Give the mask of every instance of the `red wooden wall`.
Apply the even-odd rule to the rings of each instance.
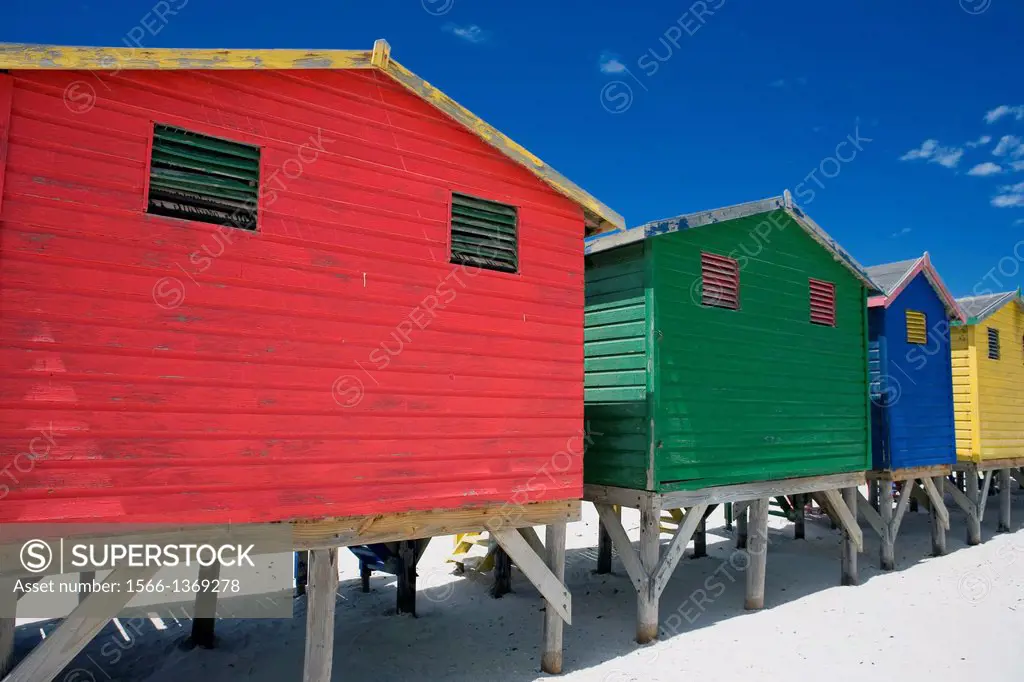
[[[18,72],[0,76],[0,132],[9,110],[9,141],[0,210],[0,522],[58,520],[236,522],[366,514],[508,502],[580,498],[582,482],[583,215],[579,208],[387,77],[371,71],[209,72],[157,71],[116,73]],[[262,190],[258,234],[145,214],[147,163],[153,121],[262,146]],[[518,205],[520,218],[520,275],[463,269],[448,263],[448,204],[451,190]]]

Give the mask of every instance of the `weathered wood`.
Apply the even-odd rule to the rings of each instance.
[[[546,602],[544,622],[542,660],[542,671],[551,674],[558,674],[562,673],[563,655],[563,632],[564,622],[550,602]],[[552,574],[564,587],[566,546],[566,523],[548,525],[546,531],[545,553],[547,567]]]
[[[736,522],[735,545],[737,549],[746,549],[748,541],[748,520],[749,510],[746,506],[738,511],[735,518]],[[734,506],[735,510],[739,506]]]
[[[614,511],[612,505],[600,503],[595,503],[602,525],[606,528],[626,571],[632,582],[636,591],[640,591],[648,577],[643,568],[638,554],[634,549],[622,525],[620,515]]]
[[[91,584],[95,581],[96,575],[96,571],[83,571],[79,573],[79,581],[80,585],[89,584],[91,592]],[[78,593],[78,602],[81,603],[88,596],[89,591],[80,589]]]
[[[944,529],[948,530],[950,527],[949,515],[941,492],[943,489],[943,481],[946,480],[946,476],[937,476],[931,479],[928,478],[920,479],[924,490],[930,501],[930,508],[933,516],[937,515]]]
[[[220,563],[216,561],[209,566],[201,566],[198,573],[198,579],[199,589],[196,594],[194,615],[190,636],[192,643],[203,648],[213,648],[215,644],[216,607],[218,594],[217,588],[221,567]]]
[[[978,499],[978,515],[979,523],[983,522],[989,494],[992,479],[994,471],[992,470],[984,471],[982,487]]]
[[[794,539],[805,539],[805,511],[807,496],[805,493],[799,493],[794,496]]]
[[[659,562],[660,538],[660,508],[653,498],[647,497],[640,505],[640,538],[639,555],[644,577],[642,587],[638,590],[637,611],[637,642],[643,644],[653,641],[658,637],[658,604],[659,600],[652,578],[656,573]]]
[[[308,570],[309,552],[306,550],[294,552],[295,596],[301,596],[305,594],[308,581]],[[364,580],[364,593],[369,591],[368,583],[369,575],[369,570],[366,570],[366,577]]]
[[[524,538],[537,555],[543,559],[546,558],[546,549],[544,543],[541,541],[537,532],[533,527],[524,527],[517,529],[519,534]]]
[[[655,600],[659,599],[694,533],[704,518],[708,504],[699,504],[689,510],[675,532],[668,546],[651,574],[653,581],[653,593]]]
[[[750,500],[745,500],[735,503],[731,503],[733,506],[734,515],[738,515],[743,514],[747,511],[751,502]]]
[[[843,489],[842,500],[836,502],[837,506],[846,511],[844,516],[843,511],[838,511],[837,516],[847,519],[843,522],[844,528],[844,537],[841,553],[841,585],[855,585],[859,584],[857,564],[857,554],[862,548],[862,538],[857,539],[854,529],[859,533],[859,529],[856,525],[857,505],[857,487]]]
[[[903,519],[908,508],[908,504],[914,499],[911,490],[915,485],[915,481],[911,480],[905,482],[900,495],[899,503],[897,504],[891,525],[891,536],[894,543],[897,536]]]
[[[693,539],[694,545],[694,550],[692,556],[694,559],[706,557],[707,553],[706,522],[706,517],[702,515],[695,530]],[[704,505],[705,509],[708,506]]]
[[[493,582],[490,593],[492,597],[499,598],[511,592],[512,562],[510,557],[502,548],[498,547],[494,553]],[[545,552],[543,551],[537,555],[543,558],[545,556]],[[536,554],[536,550],[531,546],[531,548]]]
[[[977,471],[998,470],[1007,468],[1014,469],[1019,469],[1024,467],[1024,457],[1010,457],[1012,458],[984,459],[979,462],[959,461],[952,468],[957,471],[966,471],[973,469]]]
[[[583,500],[598,504],[606,504],[630,508],[639,509],[644,499],[652,497],[659,498],[659,494],[618,487],[590,484],[584,484],[583,493]],[[665,508],[663,505],[658,508]]]
[[[920,467],[912,467],[890,470],[874,470],[866,472],[867,481],[876,480],[887,480],[893,482],[903,481],[911,479],[917,479],[925,477],[930,478],[942,475],[949,475],[953,469],[952,465],[932,465]]]
[[[747,483],[694,490],[670,492],[662,494],[661,508],[689,508],[699,503],[718,504],[728,502],[734,502],[801,493],[809,493],[821,490],[859,486],[865,483],[865,472],[851,472],[847,473]]]
[[[597,574],[607,574],[611,573],[612,568],[612,553],[613,543],[603,523],[599,523],[597,570]],[[621,508],[617,506],[613,508],[613,512],[621,519]]]
[[[397,578],[396,603],[396,610],[398,614],[406,613],[416,616],[416,540],[403,540],[398,543],[396,558]]]
[[[1011,482],[1010,468],[1008,468],[1000,470],[999,489],[1000,511],[998,526],[998,532],[1009,532],[1011,529],[1011,496],[1010,492]]]
[[[972,470],[967,470],[965,474],[966,496],[973,508],[973,513],[968,514],[967,525],[967,545],[978,545],[981,541],[981,523],[979,497],[979,484],[976,472]]]
[[[877,481],[879,486],[878,499],[878,511],[882,526],[880,549],[880,565],[882,570],[889,571],[894,570],[894,556],[893,513],[892,482],[887,480]],[[901,502],[905,496],[901,496]]]
[[[923,479],[926,492],[932,500],[931,511],[931,522],[932,556],[943,556],[946,552],[946,537],[945,532],[949,527],[949,517],[943,501],[939,496],[937,504],[935,498],[937,494],[938,486],[942,486],[942,482],[948,480],[945,476],[938,476],[933,479]]]
[[[333,662],[334,630],[336,595],[339,580],[338,571],[338,548],[312,550],[310,557],[310,570],[308,586],[303,682],[330,682]]]
[[[361,590],[364,593],[370,593],[370,580],[372,576],[372,570],[368,564],[364,561],[360,560],[360,568]]]
[[[118,591],[94,591],[71,612],[61,624],[4,678],[4,682],[51,682],[65,667],[105,626],[135,594],[124,588],[128,581],[149,580],[158,570],[158,566],[146,567],[120,566],[112,571],[103,582],[109,584],[115,583],[119,585]]]
[[[17,581],[13,579],[0,579],[0,679],[9,672],[13,664],[16,626],[16,613],[19,594],[15,589]]]
[[[571,624],[571,596],[561,579],[557,578],[548,567],[545,561],[540,558],[522,536],[515,529],[505,528],[497,531],[493,531],[492,535],[506,552],[525,577],[527,577],[548,603],[548,609],[554,609],[567,624]]]
[[[870,503],[858,489],[857,493],[858,501],[859,501],[858,510],[859,515],[864,518],[881,538],[885,535],[887,526],[876,509],[878,502],[878,487],[874,485],[875,497],[875,507]]]
[[[867,484],[869,492],[869,498],[868,503],[871,508],[877,511],[879,506],[878,491],[880,486],[878,480],[873,478],[869,474],[867,478]]]
[[[746,587],[745,610],[758,610],[764,607],[766,567],[768,537],[769,501],[767,497],[752,501],[749,511],[749,529],[747,554],[749,561],[746,573]]]
[[[832,511],[830,517],[848,533],[855,546],[856,551],[863,551],[863,538],[861,530],[856,520],[856,509],[857,487],[845,488],[842,493],[835,490],[824,490],[816,495],[817,499],[825,501],[828,509]]]

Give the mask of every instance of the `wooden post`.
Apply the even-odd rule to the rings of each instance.
[[[871,507],[877,511],[879,508],[879,489],[882,485],[882,481],[875,479],[869,479],[867,483],[869,494],[869,503]]]
[[[733,504],[730,502],[724,505],[725,526],[726,530],[732,530],[733,526]]]
[[[597,574],[607,574],[611,573],[612,559],[612,541],[603,523],[599,523],[598,553],[597,562]],[[615,515],[621,519],[621,507],[615,507]]]
[[[196,594],[195,609],[192,625],[191,638],[192,643],[203,648],[213,648],[215,644],[215,618],[217,598],[217,583],[219,579],[221,566],[218,560],[209,566],[201,566],[198,575],[199,589]]]
[[[360,567],[361,591],[364,593],[370,593],[370,581],[372,574],[372,570],[368,564],[363,560],[361,558],[359,563]]]
[[[978,545],[981,541],[981,531],[980,512],[979,514],[981,500],[980,499],[979,484],[977,472],[972,466],[964,474],[966,489],[966,495],[977,512],[973,515],[969,515],[967,519],[967,545]]]
[[[512,561],[506,551],[499,546],[495,548],[493,556],[494,560],[493,575],[493,584],[491,590],[491,596],[495,598],[500,598],[511,591]]]
[[[707,557],[706,524],[706,515],[704,515],[699,522],[693,538],[694,546],[694,550],[692,555],[693,559]]]
[[[964,471],[959,471],[955,473],[956,482],[956,486],[962,491],[966,492],[965,480],[966,476]]]
[[[338,582],[338,548],[311,550],[312,569],[309,574],[304,665],[303,682],[330,682],[333,659],[335,608]]]
[[[295,552],[294,570],[295,582],[295,596],[301,596],[306,594],[306,588],[308,580],[308,570],[309,552],[306,550]]]
[[[894,503],[893,498],[893,486],[891,481],[882,479],[878,481],[878,492],[877,496],[878,510],[882,523],[882,529],[880,547],[880,560],[881,570],[890,571],[894,569],[894,547],[893,526]],[[901,495],[909,493],[905,485]]]
[[[805,509],[807,500],[807,496],[801,493],[793,496],[795,521],[794,532],[794,539],[805,539]]]
[[[563,619],[550,603],[546,603],[543,631],[542,671],[551,674],[558,674],[562,673],[563,653]],[[545,543],[547,566],[557,579],[564,585],[565,577],[566,533],[566,524],[564,523],[549,524],[546,529]]]
[[[945,528],[942,520],[939,506],[933,503],[931,506],[931,522],[932,556],[943,556],[946,552],[946,541]],[[944,488],[943,485],[944,476],[937,476],[932,479],[934,484],[941,497]]]
[[[741,549],[746,549],[748,540],[748,508],[743,508],[741,512],[735,517],[736,525],[736,548]]]
[[[416,540],[403,540],[398,543],[397,562],[397,613],[407,613],[416,616]]]
[[[15,590],[17,580],[3,579],[0,583],[0,680],[12,669],[14,652],[16,623],[16,613],[18,598],[18,594]]]
[[[764,607],[767,548],[767,540],[770,498],[760,498],[751,502],[749,506],[749,535],[747,541],[747,554],[749,561],[746,576],[746,589],[745,610],[758,610]]]
[[[856,540],[848,530],[844,530],[841,557],[841,585],[859,585],[857,563],[857,554],[858,550]],[[843,488],[843,498],[854,519],[857,519],[857,487]]]
[[[1011,473],[1009,468],[999,470],[1000,477],[999,480],[1000,512],[998,526],[998,532],[1010,532],[1011,528],[1011,497],[1010,493],[1011,485]]]
[[[638,592],[637,631],[637,642],[643,644],[653,641],[658,637],[658,598],[655,594],[653,577],[656,572],[660,557],[660,508],[650,494],[641,494],[640,511],[640,538],[639,557],[645,578]]]

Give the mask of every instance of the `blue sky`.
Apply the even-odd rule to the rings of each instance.
[[[0,41],[121,45],[133,39],[142,46],[368,48],[380,36],[391,41],[394,56],[624,215],[629,224],[776,195],[788,187],[810,214],[864,265],[914,257],[927,249],[954,293],[1015,288],[1024,282],[1024,119],[1024,4],[1016,0],[792,0],[781,4],[734,0],[623,2],[619,0],[395,0],[378,2],[233,0],[92,0],[6,0]]]

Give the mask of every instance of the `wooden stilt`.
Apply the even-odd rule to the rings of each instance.
[[[801,493],[794,496],[794,539],[805,539],[805,509],[807,501],[807,496]]]
[[[198,575],[199,589],[196,594],[195,609],[191,632],[191,642],[197,646],[208,649],[215,647],[215,619],[217,598],[218,594],[217,590],[221,567],[219,562],[215,562],[209,566],[200,567]]]
[[[944,505],[940,506],[933,501],[931,507],[931,522],[932,556],[943,556],[946,552],[946,538],[945,531],[948,524],[948,515],[944,522],[942,513],[945,509]],[[932,479],[932,483],[938,491],[942,491],[944,477],[938,476]]]
[[[725,526],[726,530],[732,530],[733,526],[733,504],[730,502],[724,504]]]
[[[694,546],[694,550],[692,555],[693,559],[707,557],[706,523],[706,516],[703,516],[698,524],[693,538]]]
[[[16,623],[16,612],[19,593],[15,592],[16,580],[1,579],[0,584],[0,680],[10,671],[13,663]]]
[[[607,574],[611,573],[612,561],[612,541],[603,523],[599,523],[597,570],[597,574]],[[617,517],[621,518],[621,508],[616,506],[614,510]]]
[[[295,580],[295,596],[301,596],[306,594],[306,588],[308,580],[308,570],[309,552],[305,550],[295,552],[294,570]]]
[[[562,673],[563,651],[563,633],[564,621],[552,604],[546,603],[543,632],[542,671],[551,674],[558,674]],[[564,585],[565,573],[566,538],[566,523],[547,525],[545,543],[547,566],[556,579]]]
[[[879,489],[884,485],[883,481],[870,479],[868,481],[869,500],[868,501],[870,506],[877,511],[879,508]]]
[[[397,570],[397,614],[407,613],[416,616],[416,540],[403,540],[398,543]]]
[[[1009,532],[1011,529],[1011,497],[1010,493],[1011,485],[1011,470],[1007,468],[999,471],[999,482],[1000,512],[998,526],[998,532]]]
[[[841,569],[841,585],[858,585],[859,581],[857,563],[858,543],[850,528],[845,528],[842,546]],[[857,519],[857,501],[858,489],[853,487],[843,489],[842,497],[853,519]]]
[[[751,503],[748,509],[749,517],[749,534],[747,542],[747,555],[749,559],[746,575],[746,590],[745,609],[750,610],[756,610],[763,609],[764,605],[769,507],[770,498],[759,498]]]
[[[981,505],[978,476],[976,471],[972,468],[965,473],[966,495],[977,511]],[[981,541],[981,524],[980,513],[976,513],[968,516],[967,523],[967,545],[978,545]]]
[[[643,581],[642,588],[638,590],[637,625],[637,642],[643,644],[653,641],[658,637],[658,598],[654,590],[653,581],[649,578],[654,575],[658,566],[660,555],[660,510],[651,496],[642,496],[640,503],[640,536],[639,557],[642,570],[647,579]]]
[[[736,524],[736,548],[741,549],[746,549],[748,540],[748,511],[745,507],[737,513],[735,518]],[[734,510],[737,508],[734,506]]]
[[[491,596],[495,598],[499,598],[511,592],[512,560],[502,547],[497,547],[494,554],[493,583],[491,589]]]
[[[877,498],[878,510],[882,523],[882,528],[880,548],[880,564],[883,571],[890,571],[894,569],[894,549],[893,524],[894,504],[893,500],[892,483],[887,480],[880,480],[876,483],[878,487]],[[905,485],[902,495],[908,492]]]
[[[370,581],[372,574],[372,570],[368,564],[364,561],[360,561],[360,568],[361,590],[364,593],[370,593]]]
[[[309,573],[304,665],[303,682],[330,682],[333,659],[335,608],[338,582],[338,548],[312,550],[310,558],[312,565]]]

